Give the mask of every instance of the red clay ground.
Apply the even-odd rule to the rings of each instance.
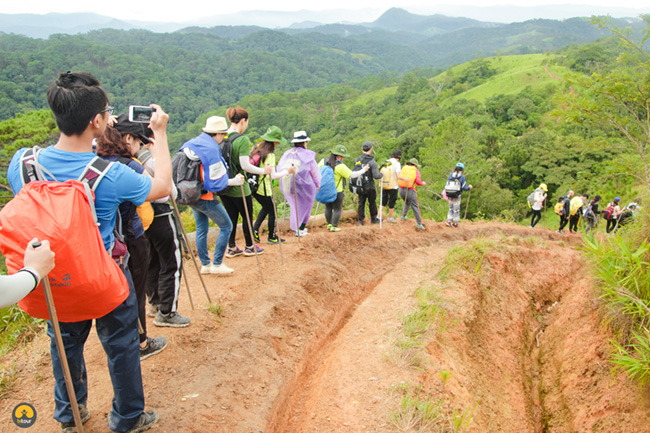
[[[186,329],[158,328],[148,323],[151,336],[166,334],[170,341],[168,349],[142,362],[147,407],[157,409],[161,419],[152,432],[285,432],[399,432],[390,420],[407,388],[431,399],[446,398],[448,407],[475,409],[469,432],[543,433],[554,432],[650,432],[648,394],[619,374],[613,374],[607,359],[609,334],[600,325],[594,285],[574,240],[547,231],[496,223],[471,223],[454,230],[429,221],[426,232],[417,232],[411,219],[403,224],[359,227],[345,223],[340,233],[329,233],[318,227],[306,238],[288,237],[282,248],[285,264],[281,266],[279,246],[269,246],[259,258],[266,282],[261,284],[255,258],[237,257],[226,262],[237,271],[229,277],[204,276],[212,299],[224,309],[222,318],[206,310],[206,298],[190,262],[186,263],[196,310],[191,309],[184,286],[179,311],[193,320]],[[1,360],[4,367],[14,364],[19,376],[15,386],[0,402],[0,432],[21,431],[11,423],[10,413],[15,405],[26,400],[36,407],[39,419],[31,431],[58,432],[53,416],[52,380],[47,338],[40,337],[27,350],[19,350]],[[394,342],[402,330],[402,318],[416,309],[415,292],[418,287],[432,288],[439,296],[445,319],[427,333],[417,368],[411,367]],[[85,426],[88,432],[108,432],[106,418],[112,396],[104,352],[93,332],[86,348],[91,418]],[[469,271],[451,270],[443,280],[438,276],[450,248],[475,249],[477,237],[488,248],[479,267],[470,262]]]

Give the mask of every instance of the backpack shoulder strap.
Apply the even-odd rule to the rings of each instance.
[[[96,155],[86,166],[86,167],[78,179],[80,182],[87,183],[89,187],[92,191],[95,191],[99,183],[105,176],[114,162],[108,161]]]
[[[47,180],[46,173],[52,180],[56,181],[56,177],[38,162],[38,155],[42,149],[38,146],[34,146],[33,148],[27,150],[22,154],[20,159],[21,169],[21,180],[23,185],[30,182],[40,180]]]

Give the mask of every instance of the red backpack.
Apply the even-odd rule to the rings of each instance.
[[[8,271],[13,274],[23,267],[24,251],[29,241],[35,237],[48,240],[55,255],[56,266],[48,275],[59,320],[63,322],[76,322],[102,317],[122,303],[129,295],[129,288],[124,274],[105,247],[98,226],[94,203],[94,191],[112,163],[97,157],[91,160],[78,180],[59,181],[43,181],[45,169],[37,163],[40,148],[26,150],[20,159],[24,185],[20,191],[0,212],[0,248],[5,258]],[[37,318],[50,319],[43,290],[37,288],[19,302],[19,306],[30,315]]]

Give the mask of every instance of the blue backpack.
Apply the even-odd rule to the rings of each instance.
[[[321,183],[320,188],[317,193],[315,198],[318,202],[323,203],[331,203],[335,201],[337,197],[337,188],[334,179],[334,170],[329,165],[325,165],[320,167],[321,177]]]

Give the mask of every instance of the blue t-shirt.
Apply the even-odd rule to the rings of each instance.
[[[119,163],[114,163],[106,175],[100,182],[95,191],[95,206],[101,235],[107,250],[111,248],[114,240],[113,231],[119,205],[124,202],[130,202],[138,206],[144,203],[151,189],[151,178],[137,173],[126,165]],[[91,152],[78,153],[63,151],[52,146],[40,151],[38,160],[58,181],[75,180],[82,174],[86,166],[96,155]],[[22,187],[20,159],[26,148],[22,148],[15,153],[8,168],[7,177],[14,194],[18,193]]]

